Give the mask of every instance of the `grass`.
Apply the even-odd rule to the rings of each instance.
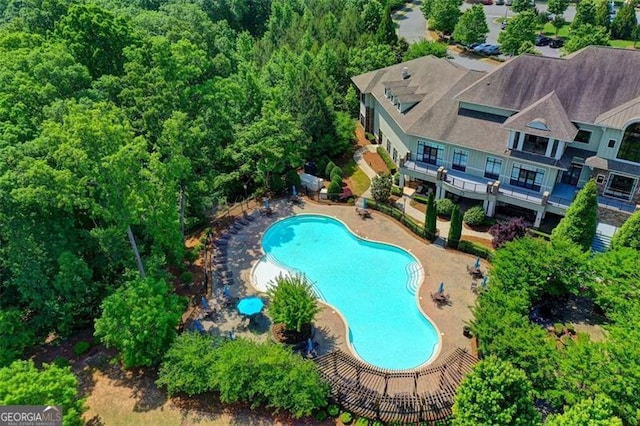
[[[363,194],[370,186],[370,180],[368,176],[360,169],[352,158],[345,163],[340,165],[344,175],[345,179],[349,179],[351,182],[354,195],[359,196]]]
[[[625,40],[612,39],[608,42],[612,47],[621,48],[634,48],[634,43],[633,41]],[[640,48],[640,43],[637,43],[637,44],[635,48],[638,49]]]
[[[555,37],[556,35],[556,30],[552,23],[548,22],[549,23],[546,23],[542,29],[542,33],[547,36],[550,36]],[[569,27],[571,27],[567,24],[560,28],[559,32],[558,33],[558,37],[564,38],[568,38],[569,36]]]

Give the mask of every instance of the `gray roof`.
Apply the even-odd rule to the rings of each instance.
[[[640,97],[640,56],[640,52],[626,49],[590,46],[563,59],[524,54],[514,58],[459,93],[456,98],[461,101],[490,106],[512,111],[521,111],[553,91],[556,93],[567,114],[571,121],[586,123],[595,123],[598,117],[602,114]]]
[[[608,127],[622,130],[628,122],[639,117],[640,117],[640,98],[636,98],[610,111],[608,111],[599,115],[596,120],[596,124]]]
[[[578,131],[576,127],[567,116],[566,112],[555,92],[551,92],[526,108],[510,117],[504,122],[503,126],[508,129],[525,132],[529,134],[566,141],[573,141]]]
[[[614,160],[608,159],[601,157],[596,156],[588,157],[585,163],[588,167],[595,168],[606,170],[615,171],[632,175],[640,175],[640,165]]]

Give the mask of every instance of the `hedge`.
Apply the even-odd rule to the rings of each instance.
[[[396,173],[397,169],[395,164],[385,149],[380,146],[377,147],[377,152],[383,160],[389,170],[391,175],[393,175]]]
[[[400,197],[404,194],[403,193],[402,189],[397,186],[392,186],[392,190],[391,191],[392,195]]]
[[[456,205],[453,201],[447,198],[443,198],[435,201],[438,216],[443,217],[450,218],[453,210]]]
[[[413,197],[414,201],[415,201],[422,204],[427,204],[428,202],[428,197],[426,196],[418,195],[414,194]]]
[[[492,250],[482,245],[470,241],[462,240],[458,242],[457,249],[460,251],[481,257],[481,258],[488,259],[492,256],[493,252]]]

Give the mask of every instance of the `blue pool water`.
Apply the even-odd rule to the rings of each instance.
[[[421,269],[417,259],[405,250],[391,245],[363,240],[354,235],[343,223],[329,217],[318,215],[299,215],[282,220],[271,226],[264,234],[262,242],[265,253],[286,267],[303,272],[316,288],[322,299],[341,313],[347,321],[352,348],[363,360],[380,367],[390,369],[407,369],[419,366],[429,360],[439,344],[439,337],[434,326],[418,309],[415,294],[408,289],[408,283],[415,279],[410,271]]]

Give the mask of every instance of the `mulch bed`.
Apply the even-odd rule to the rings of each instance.
[[[365,152],[363,158],[376,173],[381,174],[389,174],[389,170],[380,155],[375,152]]]

